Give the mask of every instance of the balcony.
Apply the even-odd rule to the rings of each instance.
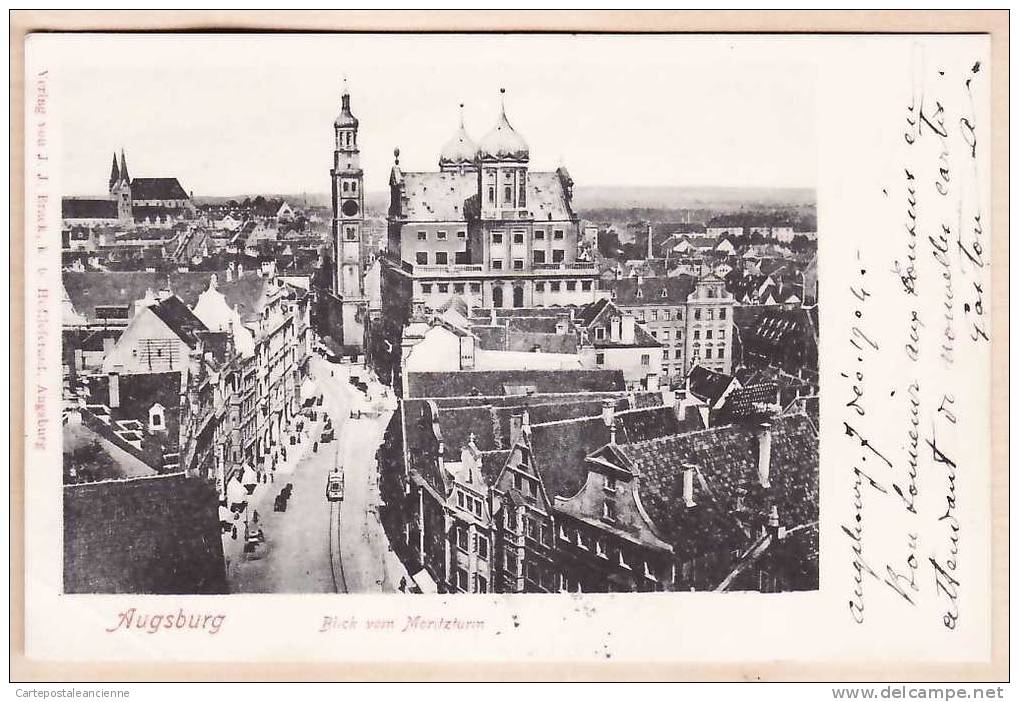
[[[592,272],[596,272],[597,268],[593,262],[581,261],[575,262],[543,263],[533,264],[533,270],[542,272],[549,271],[576,272],[585,273]]]

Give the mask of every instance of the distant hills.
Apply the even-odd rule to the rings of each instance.
[[[690,187],[654,186],[577,186],[574,191],[574,206],[576,210],[648,208],[668,210],[687,209],[734,210],[742,208],[763,207],[767,208],[782,207],[800,208],[816,206],[816,192],[809,188]],[[295,205],[306,204],[315,207],[330,207],[329,193],[283,194],[258,193],[219,197],[195,197],[197,203],[222,204],[232,199],[239,202],[259,194],[267,198],[282,198]],[[389,208],[389,191],[368,191],[366,195],[366,209],[371,212],[385,213]]]

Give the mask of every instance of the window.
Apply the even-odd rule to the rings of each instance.
[[[604,340],[605,338],[606,331],[604,327],[596,327],[596,340]]]
[[[536,264],[541,264],[545,263],[545,251],[535,250],[533,253],[533,262]]]
[[[563,262],[565,257],[565,251],[560,249],[554,249],[552,252],[552,259],[553,263]]]
[[[463,508],[465,507],[465,494],[459,491],[457,493],[457,503],[458,507]]]
[[[561,287],[561,283],[558,281],[554,281],[550,283],[551,289],[551,291],[555,292],[559,292]]]
[[[534,231],[534,239],[537,240],[544,240],[544,231],[539,229]]]
[[[670,309],[664,309],[662,312],[662,319],[665,321],[671,321],[671,317],[672,317]]]
[[[726,335],[726,331],[724,329],[720,329],[719,331],[718,329],[718,339],[723,340],[724,340]]]
[[[462,283],[456,283],[458,284],[454,284],[454,292],[460,294],[464,293],[465,291],[465,285]]]
[[[649,366],[650,364],[650,355],[648,354],[642,354],[641,359],[641,365],[644,366]]]
[[[650,313],[650,321],[657,321],[658,319],[658,310],[651,310]]]
[[[595,544],[597,556],[604,558],[607,558],[605,547],[603,541],[600,539],[596,539]]]
[[[621,548],[618,552],[618,563],[621,567],[629,569],[630,567],[627,562],[624,551]]]
[[[555,229],[553,238],[556,240],[562,240],[564,237],[564,231],[562,230],[556,230]]]
[[[499,244],[503,243],[503,236],[502,232],[492,232],[492,243]]]
[[[611,476],[607,475],[603,475],[603,486],[606,491],[615,492],[617,489],[617,482],[615,478]]]
[[[513,270],[519,271],[524,269],[524,261],[516,258],[513,262]]]
[[[477,582],[477,592],[480,594],[484,594],[488,592],[488,586],[487,579],[480,574],[476,576]]]
[[[705,358],[707,359],[711,359],[712,357],[712,347],[711,349],[710,347],[705,349]]]
[[[439,230],[441,231],[437,231],[436,236],[437,240],[446,240],[447,238],[447,231],[443,231]]]
[[[582,290],[585,291],[590,291],[592,286],[592,282],[590,281],[582,281],[581,286]]]
[[[724,348],[718,348],[717,351],[717,358],[719,359],[723,359],[724,357]]]
[[[439,293],[447,293],[448,291],[448,284],[443,283],[439,283],[441,284],[438,284],[437,289]]]
[[[461,525],[456,527],[456,543],[458,548],[464,551],[467,551],[469,547],[468,532],[467,528]]]
[[[669,341],[670,339],[670,331],[667,329],[663,330],[662,331],[662,337],[661,337],[663,341]]]
[[[596,354],[596,364],[599,365],[603,365],[605,361],[604,355],[605,354],[600,352]]]
[[[464,230],[459,230],[457,233],[457,237],[463,239],[461,238],[466,238],[466,231]]]
[[[559,533],[560,539],[569,542],[570,540],[569,535],[564,525],[560,525]]]
[[[535,290],[539,292],[543,292],[545,289],[545,283],[540,281],[535,283]]]
[[[356,193],[357,191],[357,182],[351,182],[350,184],[350,188],[352,193]]]
[[[428,260],[428,256],[427,252],[419,251],[415,253],[415,260],[417,264],[422,265],[427,264]]]
[[[417,240],[422,241],[426,241],[427,239],[427,232],[425,231],[418,231],[417,234]]]
[[[524,243],[524,232],[513,232],[513,243],[520,244]]]
[[[721,320],[725,320],[727,311],[724,307],[719,310],[719,319]]]
[[[576,542],[579,547],[585,550],[589,550],[588,539],[579,529],[576,533]]]
[[[435,264],[446,265],[448,262],[448,252],[435,252]]]
[[[607,500],[603,504],[603,508],[602,513],[603,519],[608,521],[612,521],[616,519],[616,506],[614,502]]]
[[[676,348],[674,352],[674,358],[676,359],[680,359],[681,357],[681,349],[677,348]]]
[[[480,293],[481,287],[480,283],[470,283],[470,292],[473,293]]]
[[[699,340],[700,338],[700,330],[695,329],[693,333],[693,339],[695,340]]]
[[[696,320],[700,320],[701,318],[701,309],[699,308],[695,308],[694,311],[694,319]]]
[[[463,568],[457,568],[455,573],[456,577],[456,586],[458,590],[466,592],[468,589],[468,574]]]
[[[344,183],[343,181],[342,188],[343,192],[348,192],[349,188],[349,183],[345,181]]]
[[[713,321],[715,316],[715,312],[714,308],[711,308],[707,309],[707,318],[709,321]]]
[[[432,284],[422,284],[421,287],[421,292],[424,294],[430,294],[432,291]]]
[[[477,537],[477,546],[476,550],[479,558],[487,560],[489,557],[489,543],[487,537],[479,535]]]
[[[683,319],[683,310],[684,309],[680,308],[676,310],[676,320],[678,321],[682,321]]]
[[[566,284],[568,292],[569,291],[575,291],[576,289],[576,281],[568,281]]]
[[[492,262],[492,269],[495,270],[502,270],[503,264],[502,260],[498,259],[493,259]]]
[[[709,329],[708,328],[705,332],[705,338],[709,340],[713,338],[713,330]]]
[[[511,203],[513,195],[512,196],[513,190],[511,186],[506,186],[504,190],[504,203]]]
[[[658,338],[658,332],[657,330],[653,330],[650,332],[653,338],[657,340]]]

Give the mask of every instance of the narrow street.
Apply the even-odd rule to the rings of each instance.
[[[351,408],[363,405],[365,396],[349,383],[349,366],[334,364],[316,356],[310,362],[311,375],[324,398],[318,421],[314,426],[307,450],[290,472],[278,471],[274,483],[257,486],[250,508],[257,511],[266,540],[257,559],[242,555],[243,523],[237,540],[224,539],[228,562],[227,574],[232,592],[260,593],[393,592],[406,574],[390,547],[377,515],[379,497],[375,453],[391,413],[388,409],[378,417],[350,418]],[[330,503],[325,496],[327,477],[337,464],[342,466],[345,474],[344,500]],[[330,415],[336,438],[313,451],[310,444],[321,437],[321,410]],[[289,482],[294,485],[285,512],[274,512],[274,499]]]

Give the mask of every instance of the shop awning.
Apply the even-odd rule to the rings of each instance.
[[[422,569],[411,576],[414,583],[422,594],[437,594],[438,590],[436,585],[433,579],[426,569]]]

